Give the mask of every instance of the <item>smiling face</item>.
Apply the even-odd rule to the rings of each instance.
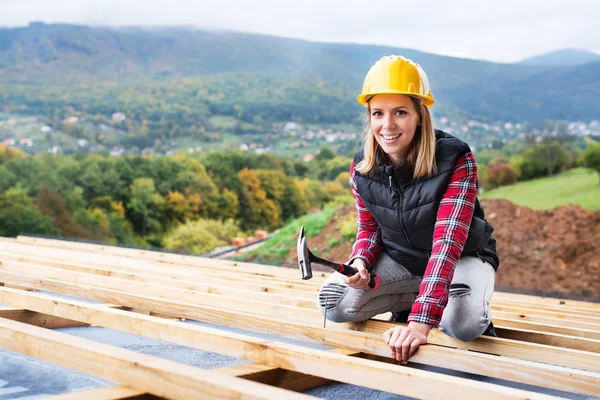
[[[399,163],[408,153],[415,135],[416,129],[420,122],[420,117],[411,98],[409,96],[398,94],[380,94],[374,96],[369,102],[369,120],[372,133],[382,149],[389,156],[391,161],[395,164]]]

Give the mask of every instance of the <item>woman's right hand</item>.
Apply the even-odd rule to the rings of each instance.
[[[352,276],[348,277],[344,276],[345,283],[350,287],[356,289],[360,289],[367,288],[370,281],[370,275],[367,269],[365,262],[361,258],[356,258],[351,265],[359,271]]]

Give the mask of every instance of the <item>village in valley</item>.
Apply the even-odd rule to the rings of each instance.
[[[102,153],[114,156],[149,154],[160,155],[174,155],[179,149],[192,153],[210,149],[233,148],[258,154],[269,152],[283,153],[310,162],[323,146],[334,148],[339,155],[350,155],[360,143],[361,130],[359,126],[347,125],[340,128],[333,125],[311,125],[290,121],[283,123],[274,123],[269,126],[270,134],[254,134],[248,133],[239,135],[225,131],[221,133],[229,140],[217,142],[198,142],[191,146],[182,146],[174,141],[167,143],[156,142],[155,146],[141,149],[124,145],[119,142],[119,137],[127,133],[114,126],[127,120],[126,113],[117,111],[107,118],[108,123],[92,121],[84,117],[74,116],[65,117],[57,126],[46,124],[43,117],[0,114],[0,141],[6,146],[16,147],[29,154],[44,152],[52,154]],[[546,136],[568,136],[580,138],[589,137],[600,138],[600,120],[587,121],[563,121],[546,123],[536,126],[525,123],[503,122],[485,122],[471,119],[442,116],[434,119],[436,128],[449,132],[467,141],[475,152],[487,148],[501,148],[510,141],[523,141],[532,137],[539,142]],[[79,137],[72,133],[83,133]]]

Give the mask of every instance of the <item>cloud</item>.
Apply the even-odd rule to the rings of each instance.
[[[600,47],[600,31],[597,27],[600,20],[600,8],[592,1],[570,0],[567,7],[562,0],[505,0],[495,3],[472,0],[456,0],[448,3],[431,0],[381,0],[377,1],[353,0],[227,0],[180,0],[162,1],[140,0],[23,0],[4,4],[0,24],[10,26],[25,25],[31,21],[58,22],[116,26],[127,25],[191,25],[204,28],[222,28],[247,32],[262,33],[320,41],[364,43],[412,48],[435,53],[505,62],[513,62],[537,54],[565,48],[578,48],[596,52]]]

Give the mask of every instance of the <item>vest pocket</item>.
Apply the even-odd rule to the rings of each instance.
[[[467,240],[463,249],[463,254],[465,255],[471,253],[478,253],[484,250],[487,246],[491,232],[493,229],[484,219],[477,217],[473,217],[468,235]]]

